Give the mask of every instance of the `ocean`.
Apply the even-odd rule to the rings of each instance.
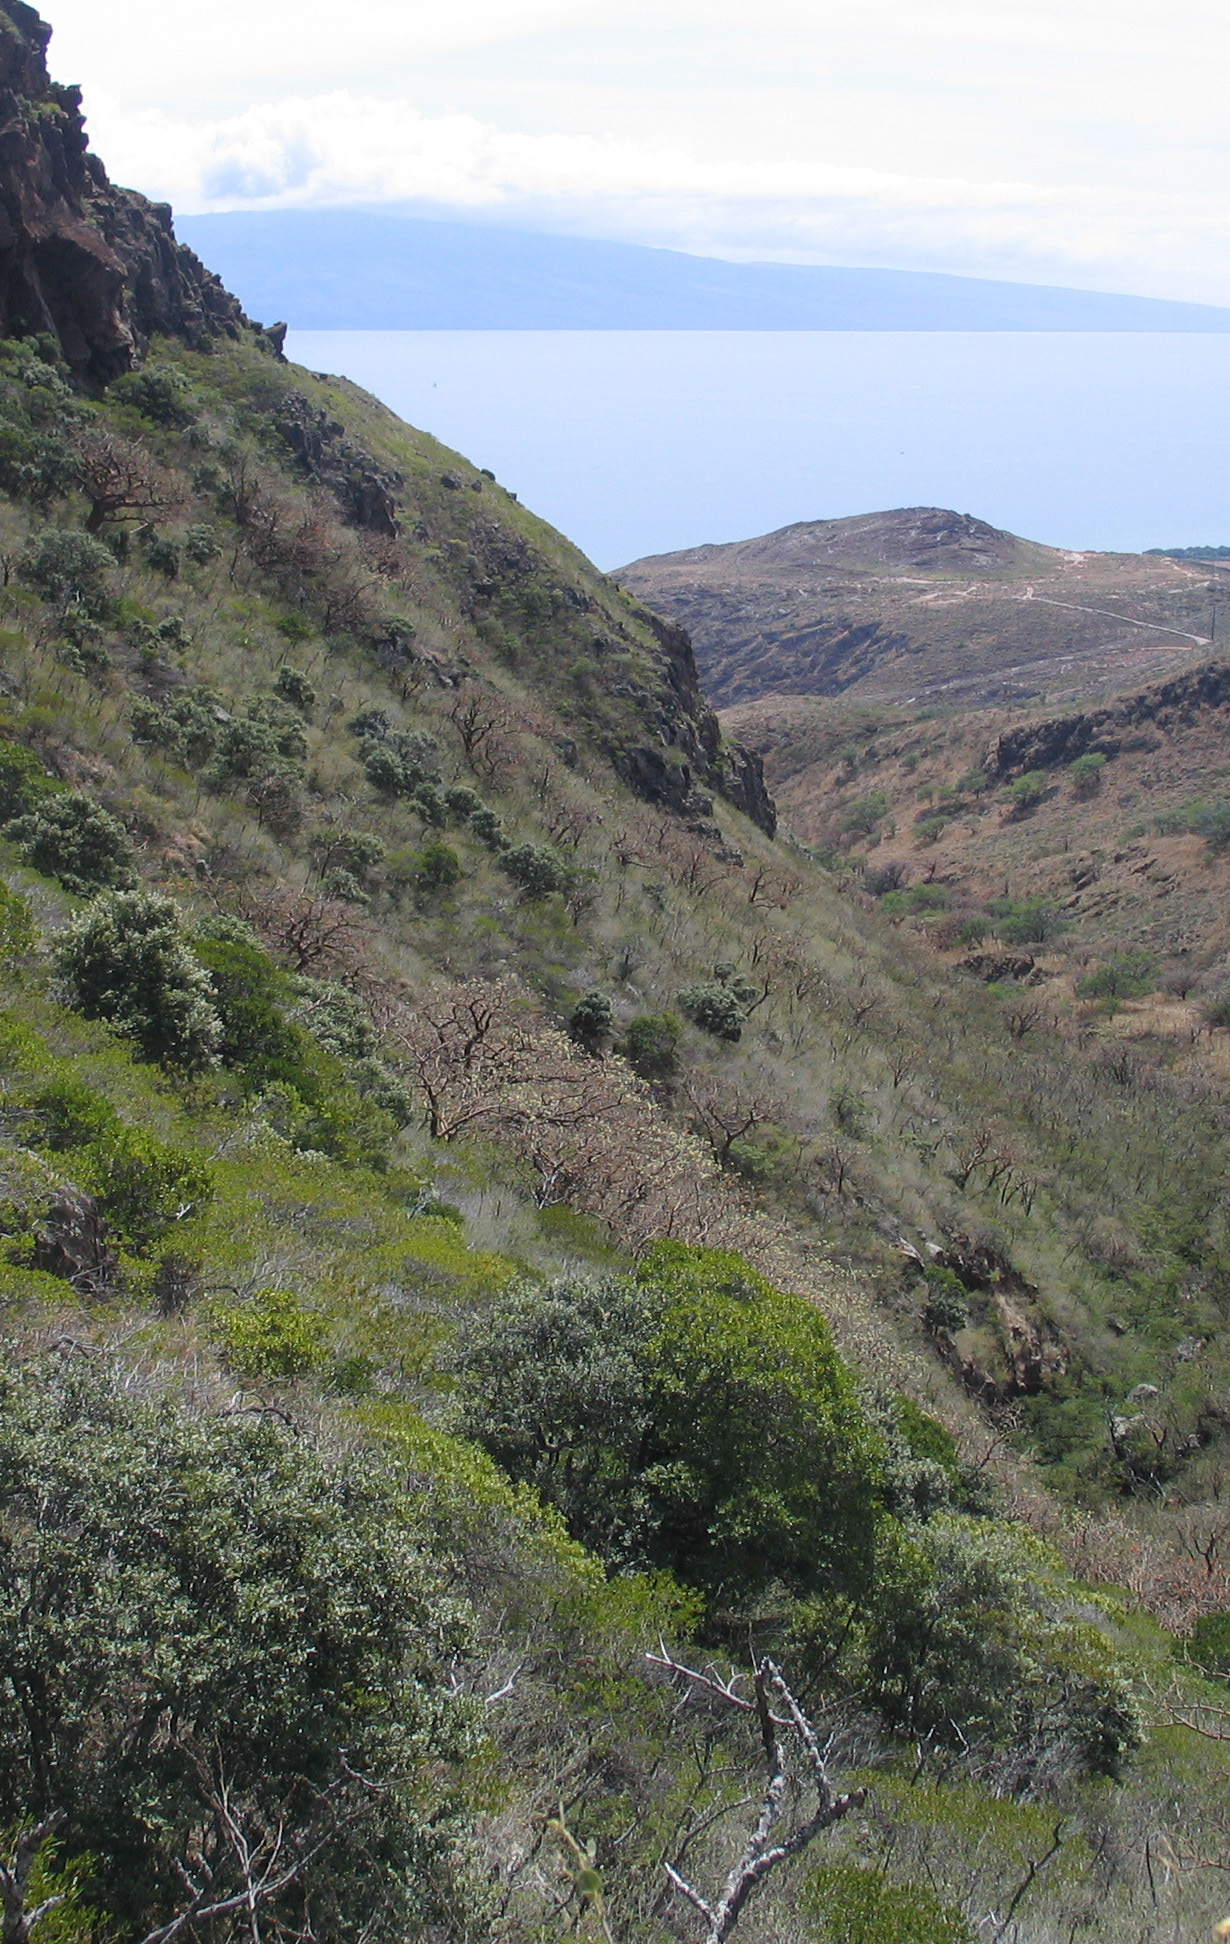
[[[1216,333],[608,331],[338,331],[292,331],[287,353],[298,364],[351,377],[409,421],[483,466],[607,570],[649,553],[747,537],[796,522],[913,505],[948,506],[1035,540],[1073,549],[1139,550],[1155,546],[1230,544],[1230,335]]]

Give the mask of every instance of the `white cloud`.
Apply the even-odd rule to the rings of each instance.
[[[397,201],[533,225],[751,257],[902,265],[1230,302],[1225,75],[1230,19],[1218,0],[1121,0],[756,0],[522,0],[310,0],[53,0],[55,71],[83,82],[96,145],[115,176],[191,210],[223,206]]]
[[[708,160],[680,147],[582,135],[519,133],[461,113],[425,116],[410,104],[340,91],[251,107],[236,117],[189,122],[156,110],[133,116],[105,103],[92,119],[114,176],[137,183],[186,212],[237,207],[304,207],[388,202],[492,217],[512,223],[627,238],[738,257],[923,267],[1174,294],[1192,229],[1202,234],[1207,275],[1205,288],[1184,295],[1230,296],[1230,214],[1219,201],[1124,189],[910,174],[817,160]]]

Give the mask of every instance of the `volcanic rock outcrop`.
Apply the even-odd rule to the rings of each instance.
[[[198,348],[219,335],[236,335],[245,320],[240,304],[174,235],[170,208],[112,185],[101,162],[88,149],[78,88],[52,82],[45,58],[51,30],[23,0],[0,0],[0,336],[52,334],[73,373],[92,383],[105,384],[132,367],[153,332],[173,333]]]

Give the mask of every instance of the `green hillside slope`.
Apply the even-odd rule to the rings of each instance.
[[[778,839],[756,761],[719,736],[681,632],[636,604],[492,481],[346,384],[285,365],[271,336],[222,303],[179,324],[125,265],[124,198],[97,169],[39,209],[115,259],[106,316],[14,245],[0,358],[0,1499],[0,1872],[6,1940],[557,1940],[1019,1940],[1206,1935],[1223,1911],[1227,1282],[1223,1095],[1164,1066],[1128,1087],[1094,1035],[947,968],[850,877]],[[51,145],[71,157],[74,104],[39,77],[43,36],[29,8],[0,0],[8,106],[36,189]],[[118,374],[95,363],[107,316]]]

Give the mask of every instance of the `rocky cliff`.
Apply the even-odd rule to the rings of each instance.
[[[71,370],[90,383],[105,384],[131,367],[154,332],[171,333],[197,348],[223,334],[235,336],[245,321],[240,305],[190,251],[175,241],[170,209],[112,185],[100,161],[88,150],[78,89],[51,81],[45,55],[52,31],[23,0],[0,0],[0,336],[52,334]]]
[[[0,0],[0,337],[50,336],[81,385],[97,391],[139,363],[154,335],[170,336],[198,351],[219,340],[258,333],[265,349],[280,353],[284,326],[255,326],[220,280],[175,238],[170,208],[113,185],[86,141],[79,89],[51,81],[46,60],[52,30],[24,0]],[[712,810],[706,789],[723,794],[771,833],[775,816],[757,757],[724,743],[716,718],[700,690],[689,638],[681,629],[640,612],[630,632],[657,662],[656,681],[631,697],[634,734],[615,737],[596,720],[593,737],[632,788],[697,823]],[[454,595],[466,615],[504,594],[519,577],[541,581],[545,564],[534,548],[510,537],[506,521],[487,522],[477,550],[471,522],[456,536],[457,520],[433,522],[401,472],[379,462],[334,419],[290,385],[276,383],[267,402],[271,425],[307,477],[329,494],[349,524],[391,541],[405,530],[459,549]],[[596,596],[570,584],[538,589],[542,598],[580,617]],[[516,569],[484,577],[475,554],[510,556]],[[439,476],[458,498],[461,481],[450,472]]]

